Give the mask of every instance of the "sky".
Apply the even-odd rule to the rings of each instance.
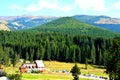
[[[0,0],[0,16],[13,16],[26,15],[43,16],[65,16],[82,15],[104,15],[116,18],[120,18],[120,0]]]

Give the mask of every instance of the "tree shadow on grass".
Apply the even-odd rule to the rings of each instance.
[[[102,69],[106,69],[106,67],[105,66],[97,65],[91,65],[92,67]]]

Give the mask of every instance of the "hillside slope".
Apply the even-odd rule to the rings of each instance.
[[[56,19],[60,17],[48,16],[38,16],[26,15],[22,15],[20,16],[0,16],[0,21],[4,21],[7,23],[1,23],[4,24],[0,26],[4,26],[3,25],[7,27],[11,30],[13,31],[14,29],[14,31],[17,30],[23,30],[31,28],[35,28],[33,27],[38,26],[46,23]],[[73,17],[73,18],[85,23],[100,27],[105,28],[112,31],[116,32],[120,32],[120,19],[118,18],[113,18],[106,16],[98,16],[82,15],[76,15],[71,17]]]
[[[0,21],[0,30],[3,30],[10,31],[10,30],[7,26],[6,24],[8,23],[4,21]]]
[[[73,17],[64,17],[62,18],[61,18],[54,20],[50,22],[37,27],[32,29],[30,29],[30,31],[34,31],[41,32],[50,33],[48,32],[52,33],[56,33],[71,34],[79,34],[83,35],[96,36],[106,36],[104,37],[108,36],[107,37],[113,36],[116,34],[108,30],[94,26],[84,23],[72,18]]]
[[[3,20],[7,22],[7,24],[2,23],[5,25],[11,30],[22,30],[32,28],[36,26],[41,25],[45,23],[50,22],[52,20],[56,19],[56,17],[48,16],[34,16],[28,15],[25,15],[21,16],[0,16],[0,21],[4,21]]]
[[[97,16],[83,15],[76,15],[72,17],[78,20],[92,25],[100,27],[105,28],[112,31],[116,32],[120,32],[120,19],[118,18],[113,18],[106,16]]]

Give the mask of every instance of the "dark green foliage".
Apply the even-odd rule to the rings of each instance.
[[[88,59],[89,58],[85,57],[85,69],[87,69],[88,63]]]
[[[76,63],[71,70],[70,72],[73,74],[71,75],[75,78],[72,80],[79,80],[79,76],[81,73],[79,68]]]
[[[6,76],[11,80],[22,80],[22,78],[21,74],[10,74]]]
[[[25,32],[12,32],[0,31],[0,63],[2,64],[6,64],[2,62],[5,61],[7,65],[10,59],[11,60],[13,65],[15,65],[16,61],[20,58],[22,58],[26,60],[30,60],[31,62],[37,59],[52,60],[62,61],[67,62],[73,62],[86,63],[86,57],[88,62],[89,63],[94,64],[105,65],[108,58],[106,56],[108,55],[107,50],[108,50],[112,40],[110,39],[106,39],[101,37],[97,38],[97,37],[95,38],[87,36],[75,35],[63,34],[43,33]],[[15,61],[13,61],[14,59]]]
[[[89,63],[94,64],[105,65],[106,63],[105,59],[108,59],[105,57],[109,54],[105,52],[109,49],[109,45],[111,44],[111,40],[110,39],[102,38],[105,37],[113,37],[115,34],[109,31],[92,26],[78,21],[70,17],[64,17],[50,22],[41,26],[26,31],[14,32],[0,31],[0,63],[3,64],[8,64],[10,60],[14,67],[19,58],[23,58],[23,59],[32,61],[38,59],[51,60],[55,60],[69,62]],[[96,38],[90,37],[88,36],[93,36]],[[103,36],[104,37],[97,37],[99,36]],[[86,35],[87,36],[82,36],[82,35]]]
[[[109,73],[110,80],[120,80],[120,37],[115,37],[113,41],[113,43],[110,49],[110,54],[111,54],[107,63],[106,72],[108,75]]]
[[[30,31],[31,33],[31,31],[35,32],[50,33],[55,33],[70,34],[74,34],[74,35],[78,34],[92,36],[97,36],[108,37],[112,37],[116,35],[116,34],[110,31],[103,28],[96,27],[88,24],[84,23],[72,18],[73,17],[62,17],[64,18],[60,18],[56,20],[54,20],[50,22],[37,27],[26,31]]]
[[[101,18],[107,18],[104,16],[95,16],[83,15],[76,15],[72,17],[80,21],[87,23],[93,23],[97,21]]]
[[[19,54],[18,54],[15,52],[12,57],[11,62],[13,65],[14,68],[16,64],[20,58],[19,59]]]
[[[39,71],[35,71],[33,69],[31,73],[41,73],[41,71],[37,70]]]

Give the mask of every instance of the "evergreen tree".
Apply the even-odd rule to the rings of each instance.
[[[29,60],[29,55],[27,51],[25,54],[25,60]]]
[[[13,54],[13,58],[11,59],[13,66],[14,68],[19,59],[20,58],[18,54],[16,52]]]
[[[39,53],[40,59],[41,61],[44,57],[45,50],[41,44],[40,46],[39,49],[40,47]]]
[[[108,51],[105,50],[103,53],[103,55],[102,62],[103,60],[103,65],[106,66],[108,59]]]
[[[70,72],[71,72],[74,79],[72,80],[79,80],[79,76],[81,73],[79,68],[76,63],[71,70]]]
[[[35,59],[39,60],[40,58],[40,50],[41,49],[37,48],[37,53],[36,51]]]
[[[72,50],[71,55],[72,53],[71,59],[72,57],[72,62],[75,62],[76,58],[75,47],[73,47]]]
[[[79,47],[77,47],[76,52],[76,60],[77,62],[81,62],[81,51]]]
[[[65,53],[66,53],[65,61],[68,62],[69,56],[69,48],[67,46],[66,49]]]
[[[0,69],[1,67],[2,62],[3,64],[3,56],[4,54],[2,45],[0,45]]]
[[[44,58],[46,60],[51,60],[51,49],[49,41],[47,41],[46,44],[46,46]]]
[[[106,69],[106,73],[110,75],[109,76],[110,80],[120,80],[120,37],[115,37],[113,41],[113,44],[110,49],[110,54],[111,54],[107,63]]]
[[[95,47],[93,43],[92,44],[91,53],[90,57],[92,61],[93,64],[97,63],[96,62],[95,55],[96,57],[95,51]]]
[[[31,63],[33,61],[34,53],[34,49],[32,48],[30,48],[30,53],[29,51],[30,56],[28,57],[31,59],[29,59]]]
[[[85,69],[87,69],[88,63],[88,59],[89,58],[85,57]]]

